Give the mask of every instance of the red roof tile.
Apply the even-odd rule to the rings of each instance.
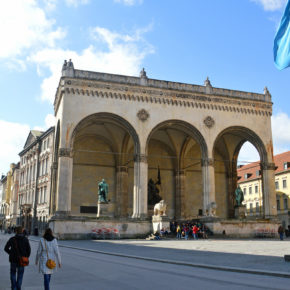
[[[261,177],[260,171],[258,177],[256,173],[256,172],[261,170],[260,167],[260,161],[257,161],[243,166],[237,169],[238,181],[238,183],[255,179]],[[274,160],[276,168],[275,173],[276,174],[280,172],[286,171],[284,168],[284,162],[288,162],[288,171],[290,168],[290,151],[286,151],[288,152],[281,153],[274,156]],[[244,174],[248,174],[248,178],[246,179]]]

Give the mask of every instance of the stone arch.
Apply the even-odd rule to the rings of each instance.
[[[133,198],[128,195],[133,194],[134,180],[134,164],[135,156],[139,155],[140,149],[139,137],[136,131],[130,123],[121,117],[117,115],[109,113],[95,113],[84,118],[75,126],[70,139],[70,148],[72,151],[72,160],[73,164],[72,175],[72,197],[71,206],[73,215],[88,215],[90,210],[98,204],[98,190],[97,185],[104,177],[109,185],[109,197],[110,203],[108,215],[113,218],[118,216],[127,217],[132,214],[133,202]]]
[[[176,125],[190,133],[188,135],[190,136],[198,142],[201,148],[202,156],[202,158],[207,158],[208,156],[208,148],[205,139],[201,133],[191,124],[185,121],[173,119],[171,119],[162,122],[158,124],[152,129],[147,138],[146,143],[146,147],[145,152],[147,156],[148,150],[148,145],[151,138],[154,133],[161,128],[167,125]]]
[[[139,154],[140,152],[140,142],[139,137],[135,129],[128,121],[121,117],[115,114],[103,112],[99,113],[97,113],[87,116],[80,121],[75,127],[71,136],[70,141],[70,148],[72,148],[75,136],[77,131],[88,122],[91,120],[92,121],[95,119],[111,120],[117,123],[122,125],[128,132],[133,139],[134,143],[134,154]]]
[[[233,126],[225,129],[218,134],[214,142],[212,149],[212,155],[214,160],[215,180],[215,196],[218,210],[217,215],[226,218],[234,218],[234,209],[235,203],[234,192],[237,186],[237,161],[240,150],[244,143],[248,141],[256,148],[259,154],[261,164],[268,164],[268,157],[266,148],[262,140],[257,133],[248,128],[239,126]]]
[[[180,120],[167,120],[156,125],[148,135],[146,142],[145,151],[148,162],[148,180],[155,178],[157,181],[157,168],[160,168],[162,184],[158,186],[161,188],[161,197],[168,203],[168,214],[170,218],[174,218],[178,220],[188,220],[197,217],[203,207],[203,170],[202,168],[203,160],[207,160],[208,156],[207,145],[205,140],[201,133],[190,123]],[[151,215],[152,205],[148,203],[148,213]],[[149,197],[150,193],[148,191],[148,201],[153,199]]]

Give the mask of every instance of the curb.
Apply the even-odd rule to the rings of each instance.
[[[109,252],[106,252],[98,250],[89,249],[70,246],[64,245],[59,245],[59,247],[67,248],[89,252],[107,255],[122,257],[147,261],[163,263],[193,267],[208,269],[223,271],[242,273],[257,275],[270,276],[288,278],[290,278],[290,273],[284,272],[271,271],[261,270],[253,270],[242,268],[226,266],[221,266],[205,264],[201,264],[193,263],[163,259],[159,259],[139,256]],[[32,241],[37,242],[40,240],[28,239]]]

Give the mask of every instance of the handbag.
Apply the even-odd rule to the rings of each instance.
[[[20,256],[19,253],[18,247],[17,243],[16,238],[14,239],[16,251],[18,258],[18,262],[19,266],[24,267],[29,265],[29,258],[24,256]]]
[[[48,252],[45,240],[44,239],[45,249],[46,247],[47,258],[46,267],[50,269],[54,269],[56,266],[56,264],[54,260],[50,259],[49,260],[48,253]]]

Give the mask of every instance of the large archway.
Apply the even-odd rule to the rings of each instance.
[[[238,163],[238,155],[244,143],[249,141],[257,150],[260,157],[259,167],[264,163],[265,165],[268,161],[267,152],[262,140],[259,136],[248,128],[240,127],[229,127],[221,132],[216,138],[213,149],[215,179],[215,195],[217,206],[217,216],[224,218],[234,218],[235,214],[234,210],[235,204],[235,199],[234,192],[237,187],[238,179],[237,169]],[[263,172],[260,168],[258,172]]]
[[[109,186],[109,192],[108,199],[110,200],[109,204],[108,213],[111,217],[127,217],[132,215],[133,199],[134,173],[134,156],[139,153],[140,149],[139,139],[133,127],[127,121],[120,117],[109,113],[99,113],[87,117],[80,122],[76,127],[73,133],[71,143],[71,147],[73,151],[73,175],[72,186],[71,209],[71,214],[78,216],[86,216],[95,215],[97,210],[98,194],[98,183],[104,178]]]
[[[193,126],[185,122],[177,120],[170,120],[159,124],[152,130],[147,140],[146,149],[146,154],[148,157],[148,179],[149,183],[153,181],[158,188],[160,197],[166,201],[168,208],[167,213],[169,217],[179,220],[191,219],[196,218],[202,215],[203,203],[203,196],[202,159],[207,159],[207,147],[204,139],[200,132]],[[148,215],[152,214],[153,207],[156,200],[152,199],[152,193],[148,186]]]

